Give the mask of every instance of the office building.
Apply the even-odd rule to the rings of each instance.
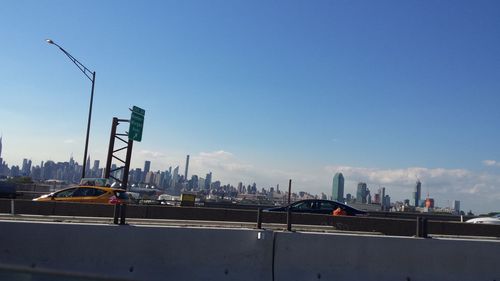
[[[143,172],[145,173],[143,174],[147,174],[150,170],[151,161],[145,161],[144,168]]]
[[[413,194],[414,204],[415,207],[418,207],[420,203],[421,197],[421,184],[420,180],[417,180]]]
[[[367,187],[367,184],[363,182],[359,182],[357,187],[356,200],[357,203],[366,203],[368,202],[369,190]]]
[[[205,180],[204,187],[205,190],[209,190],[211,186],[212,176],[212,172],[209,172],[206,176]]]
[[[452,203],[452,207],[455,213],[458,213],[456,214],[460,213],[460,201],[457,200],[453,200]]]
[[[336,173],[333,178],[332,189],[332,200],[343,202],[344,200],[344,178],[342,173]]]

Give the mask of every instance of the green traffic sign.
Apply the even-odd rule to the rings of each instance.
[[[142,138],[143,125],[144,123],[145,110],[135,106],[133,106],[130,122],[128,137],[131,141],[132,140],[140,142]]]

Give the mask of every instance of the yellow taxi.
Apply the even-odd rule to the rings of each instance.
[[[128,203],[129,199],[126,190],[117,188],[110,187],[106,182],[106,179],[82,179],[79,186],[72,187],[60,190],[49,194],[43,195],[37,198],[33,199],[33,201],[70,202],[93,203],[116,204],[123,204]]]

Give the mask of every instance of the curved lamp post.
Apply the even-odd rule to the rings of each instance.
[[[83,73],[92,83],[90,102],[88,120],[85,145],[83,163],[82,178],[84,178],[86,173],[88,145],[91,120],[94,90],[95,80],[95,71],[91,71],[87,68],[75,58],[60,46],[56,43],[50,39],[46,39],[47,43],[57,46]]]

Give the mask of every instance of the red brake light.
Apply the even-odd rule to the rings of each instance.
[[[118,204],[122,203],[120,199],[119,199],[114,195],[110,197],[108,203],[111,204]]]

